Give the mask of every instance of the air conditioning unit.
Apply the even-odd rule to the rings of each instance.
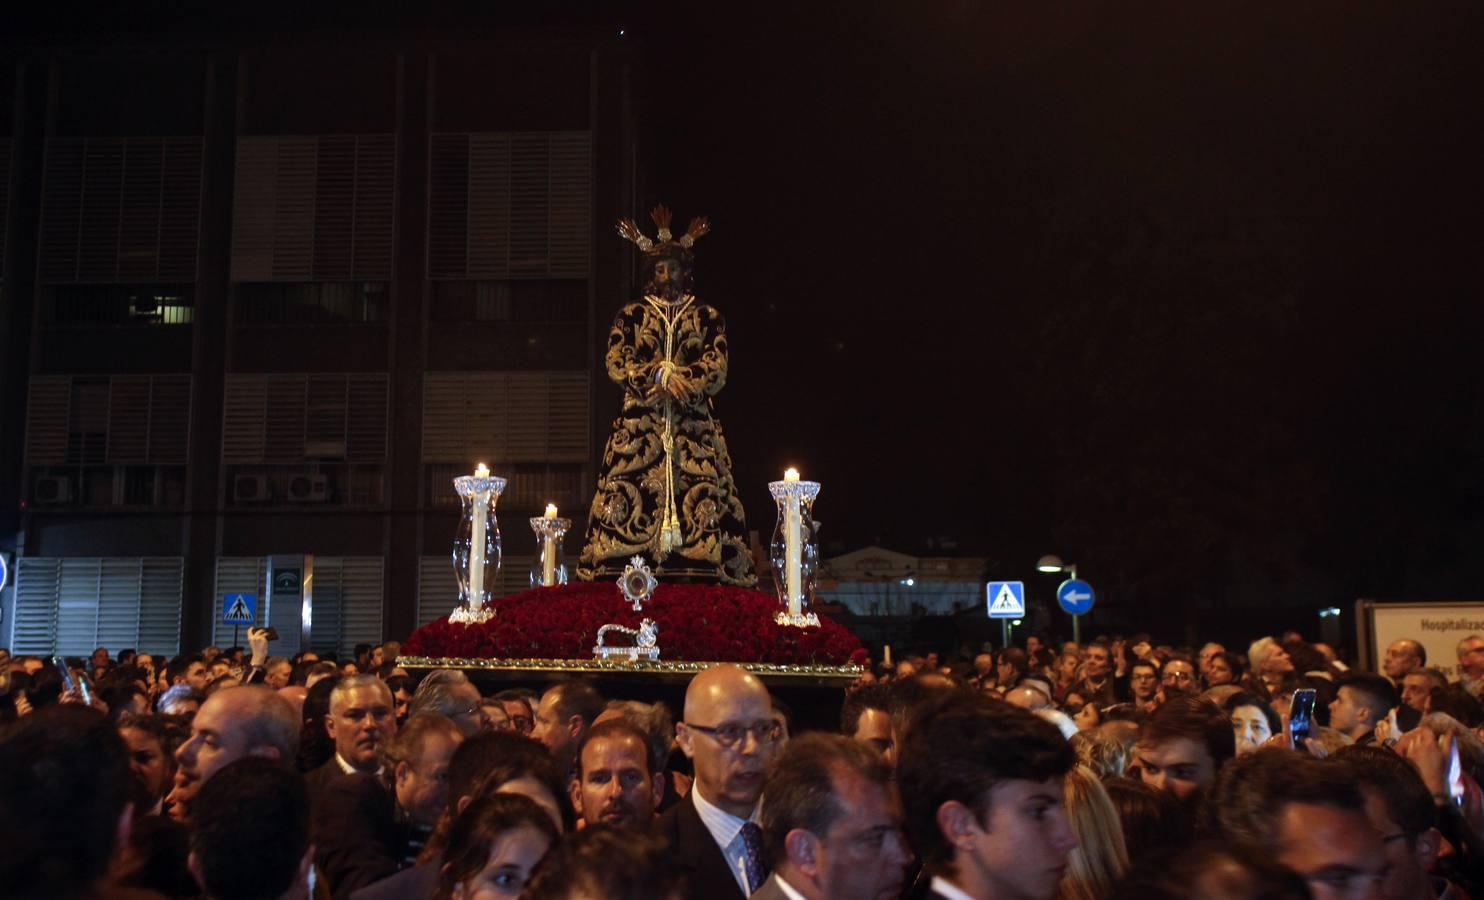
[[[233,484],[233,500],[238,503],[263,503],[270,500],[269,479],[264,475],[236,475]]]
[[[287,496],[290,501],[304,503],[323,503],[329,499],[328,478],[323,475],[296,475],[290,479],[288,485]]]
[[[73,479],[68,476],[43,476],[36,479],[33,495],[34,501],[37,505],[57,505],[71,503],[74,498],[74,490]]]

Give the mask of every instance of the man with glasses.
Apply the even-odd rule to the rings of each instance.
[[[669,840],[680,865],[688,871],[691,896],[740,900],[760,890],[769,873],[760,827],[756,821],[766,773],[778,751],[782,728],[773,715],[771,697],[759,679],[735,665],[717,665],[694,676],[686,692],[683,721],[677,725],[678,742],[694,768],[694,784],[684,800],[667,811],[658,821],[658,832]]]
[[[1130,668],[1130,689],[1133,704],[1141,711],[1147,713],[1151,712],[1158,706],[1159,700],[1160,677],[1158,663],[1152,660],[1137,660]]]
[[[1161,684],[1166,698],[1178,693],[1196,694],[1200,692],[1196,669],[1189,660],[1182,658],[1169,659],[1163,668],[1161,678]]]
[[[493,725],[483,707],[479,690],[462,672],[452,669],[437,669],[425,676],[418,686],[408,711],[409,718],[423,712],[432,712],[451,718],[466,738],[493,730]]]

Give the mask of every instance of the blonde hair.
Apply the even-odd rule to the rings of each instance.
[[[1079,763],[1089,769],[1100,779],[1105,779],[1124,775],[1131,755],[1130,748],[1121,742],[1097,731],[1079,732],[1069,739],[1070,745],[1077,755]]]
[[[1077,765],[1065,778],[1064,806],[1078,845],[1069,855],[1067,872],[1060,883],[1057,896],[1063,900],[1104,900],[1111,895],[1114,887],[1129,867],[1129,860],[1117,810],[1095,773],[1085,765]]]

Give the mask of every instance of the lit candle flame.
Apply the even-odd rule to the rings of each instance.
[[[485,463],[480,462],[476,465],[475,474],[476,477],[488,477],[490,474],[490,470]]]
[[[548,502],[545,509],[545,518],[556,518],[558,514],[558,509],[556,505]]]
[[[796,482],[800,480],[800,476],[798,470],[794,468],[788,468],[784,475],[784,480],[788,482]]]

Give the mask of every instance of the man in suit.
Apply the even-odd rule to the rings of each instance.
[[[448,775],[451,758],[464,736],[452,720],[433,714],[416,715],[382,749],[386,780],[364,773],[340,777],[328,784],[315,801],[312,835],[319,870],[335,898],[347,897],[353,892],[413,865],[448,803]]]
[[[336,779],[359,773],[381,775],[381,751],[383,744],[396,733],[397,727],[394,711],[394,701],[386,684],[374,675],[357,675],[342,678],[331,693],[329,714],[325,721],[328,734],[335,744],[335,755],[321,767],[305,776],[312,800]]]
[[[696,779],[688,795],[660,818],[656,829],[669,840],[680,865],[687,869],[691,896],[731,900],[741,900],[762,887],[768,873],[761,831],[756,818],[767,769],[778,751],[783,726],[774,716],[770,695],[759,679],[735,665],[718,665],[698,673],[687,688],[683,721],[676,726],[681,749],[692,761]]]
[[[901,829],[901,809],[892,780],[892,769],[880,752],[868,744],[835,734],[809,733],[790,741],[781,753],[764,789],[768,799],[761,815],[765,848],[775,867],[769,879],[751,900],[896,900],[901,894],[905,870],[911,859]]]
[[[1001,897],[1052,898],[1057,890],[1076,840],[1063,806],[1063,778],[1076,762],[1075,754],[1055,726],[1017,707],[995,702],[978,693],[957,691],[934,698],[915,713],[899,758],[898,781],[906,813],[906,830],[931,882],[928,896],[950,900],[989,900]]]

